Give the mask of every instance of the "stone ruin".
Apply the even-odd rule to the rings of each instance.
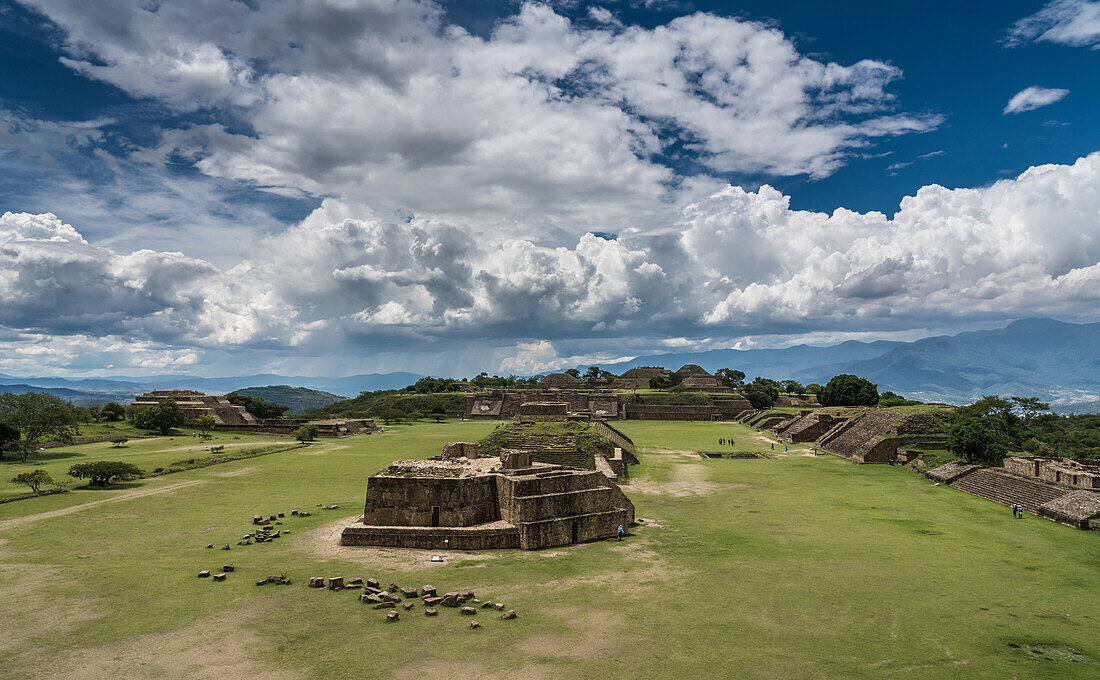
[[[808,409],[793,413],[777,410],[744,412],[738,421],[749,426],[772,431],[784,443],[813,443],[814,447],[859,463],[893,463],[899,461],[899,448],[905,446],[944,448],[946,439],[932,416],[928,414],[866,408],[857,408],[827,414],[815,409]]]
[[[193,426],[201,415],[211,415],[215,421],[215,430],[245,431],[283,435],[291,435],[302,425],[312,425],[318,427],[318,437],[336,438],[362,434],[369,434],[378,430],[372,419],[330,419],[316,420],[301,418],[258,419],[241,406],[231,404],[225,396],[213,396],[193,390],[162,390],[149,392],[136,398],[126,409],[129,414],[148,408],[156,407],[165,400],[172,399],[185,415],[185,426]]]
[[[1076,461],[1069,459],[1007,457],[1002,467],[984,468],[980,466],[953,461],[923,473],[929,478],[957,489],[1005,505],[1020,505],[1024,510],[1076,528],[1100,530],[1100,493],[1090,490],[1087,485],[1095,483],[1096,466],[1087,461]]]
[[[1100,490],[1100,466],[1096,460],[1080,460],[1068,458],[1024,457],[1009,457],[1004,460],[1003,466],[1008,472],[1024,477],[1035,478],[1053,484],[1089,490]]]
[[[630,395],[598,390],[499,390],[467,395],[464,419],[481,419],[506,420],[518,417],[535,421],[574,418],[584,420],[650,419],[665,420],[698,420],[707,421],[732,420],[751,410],[751,405],[744,396],[735,391],[713,395],[713,405],[641,404],[630,401]]]
[[[341,545],[470,550],[516,548],[532,550],[615,537],[620,526],[627,527],[634,523],[634,505],[604,471],[534,461],[530,450],[502,448],[498,457],[483,457],[475,444],[453,443],[445,445],[443,454],[433,459],[397,461],[368,479],[363,515],[342,531]],[[460,456],[459,452],[474,453],[474,457]]]
[[[161,402],[172,399],[184,414],[187,425],[193,425],[201,415],[211,415],[217,425],[254,425],[258,422],[256,418],[246,411],[244,407],[231,404],[225,396],[210,396],[194,390],[160,390],[149,392],[138,397],[126,409],[130,413],[159,406]]]

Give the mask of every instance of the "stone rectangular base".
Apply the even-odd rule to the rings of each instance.
[[[515,549],[520,547],[520,534],[516,527],[498,522],[482,527],[425,527],[349,525],[341,534],[341,546],[372,546],[451,550]]]

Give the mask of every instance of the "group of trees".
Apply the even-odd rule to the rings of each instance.
[[[261,419],[275,419],[281,417],[288,411],[289,407],[280,405],[265,401],[263,398],[240,394],[236,392],[231,392],[226,395],[226,399],[232,404],[244,407],[246,411],[255,417]]]
[[[118,461],[97,461],[85,463],[75,464],[70,467],[68,474],[74,478],[90,480],[90,485],[103,487],[108,486],[115,482],[127,481],[138,478],[144,475],[144,471],[132,464]],[[47,471],[39,469],[21,473],[12,478],[11,483],[27,485],[33,494],[40,494],[45,486],[56,485],[58,491],[62,490],[62,484],[54,479]]]
[[[972,404],[960,407],[955,410],[949,434],[948,449],[955,455],[970,463],[996,464],[1002,460],[1010,447],[1019,448],[1037,455],[1055,455],[1057,449],[1049,443],[1051,426],[1063,419],[1049,412],[1050,404],[1035,397],[1013,397],[985,396]]]

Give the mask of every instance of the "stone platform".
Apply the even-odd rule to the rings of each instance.
[[[539,549],[614,537],[619,526],[627,527],[634,522],[634,506],[618,487],[601,471],[535,463],[522,469],[507,469],[492,459],[461,460],[453,461],[401,461],[369,478],[364,514],[342,532],[341,544],[464,550],[516,548]]]

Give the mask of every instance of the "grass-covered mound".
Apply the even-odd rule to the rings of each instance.
[[[527,424],[515,423],[500,426],[479,442],[481,455],[498,456],[502,448],[529,450],[533,452],[533,459],[539,462],[558,464],[567,464],[591,469],[595,467],[594,456],[598,454],[610,458],[614,445],[584,423],[572,422],[536,422]]]

